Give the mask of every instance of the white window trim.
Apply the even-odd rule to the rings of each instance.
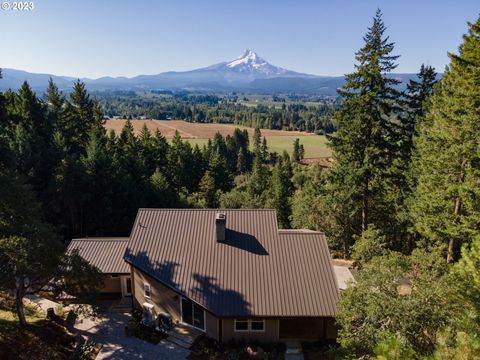
[[[151,287],[149,283],[145,282],[143,284],[143,293],[145,298],[150,299],[151,299]],[[148,291],[150,295],[147,295],[145,289],[146,291],[146,286],[148,286]]]
[[[239,320],[235,319],[234,322],[234,332],[247,332],[251,331],[249,330],[250,328],[250,324],[249,320]],[[236,326],[236,324],[239,322],[243,322],[241,323],[247,322],[247,329],[245,330],[238,330]]]
[[[258,320],[254,319],[240,320],[235,319],[234,322],[234,332],[242,333],[243,332],[252,332],[256,333],[265,332],[266,322],[265,324],[265,319]],[[252,322],[262,322],[263,324],[263,329],[261,330],[253,330],[251,324],[252,326]],[[236,324],[238,323],[236,322],[247,322],[247,329],[245,330],[237,330]]]

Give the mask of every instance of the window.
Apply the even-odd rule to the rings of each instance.
[[[204,309],[195,303],[188,299],[182,298],[181,304],[182,308],[182,321],[185,323],[193,326],[200,329],[205,330],[205,313]]]
[[[234,324],[234,328],[235,332],[248,332],[246,331],[255,332],[261,332],[265,331],[265,321],[263,320],[235,320]]]
[[[249,327],[249,323],[246,319],[245,321],[241,320],[235,320],[235,331],[237,332],[244,331],[248,331]]]
[[[146,283],[144,283],[144,296],[147,298],[151,298],[151,291],[150,284]]]
[[[111,277],[112,278],[117,278],[120,276],[116,274],[112,274]]]
[[[257,320],[252,320],[250,323],[250,327],[251,331],[264,331],[264,320],[256,321]]]

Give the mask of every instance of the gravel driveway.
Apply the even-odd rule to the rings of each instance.
[[[130,316],[129,314],[117,313],[106,313],[102,318],[93,320],[85,319],[80,323],[76,323],[75,328],[78,334],[85,336],[92,341],[101,344],[102,348],[97,359],[123,359],[127,360],[132,359],[182,360],[187,357],[190,351],[167,341],[163,339],[159,344],[154,345],[134,337],[126,337],[124,330]]]

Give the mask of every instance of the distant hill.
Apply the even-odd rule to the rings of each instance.
[[[217,92],[236,91],[243,92],[273,94],[278,93],[291,93],[329,95],[336,95],[336,90],[344,84],[344,76],[318,76],[296,72],[272,65],[251,50],[245,50],[240,56],[233,60],[194,70],[181,72],[170,71],[154,75],[141,75],[129,78],[125,77],[104,77],[96,79],[82,78],[90,90],[174,90],[178,89]],[[36,92],[45,92],[50,76],[61,90],[69,90],[76,79],[71,77],[46,74],[29,73],[25,71],[5,68],[3,72],[3,78],[0,82],[0,90],[11,88],[17,90],[26,79]],[[409,80],[415,78],[416,74],[394,74],[391,76],[403,82],[400,88],[404,88]]]

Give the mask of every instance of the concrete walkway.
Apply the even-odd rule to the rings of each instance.
[[[53,308],[54,310],[58,307],[62,305],[58,303],[44,298],[39,297],[37,294],[32,294],[30,295],[26,295],[24,299],[29,303],[36,305],[39,309],[45,313],[46,313],[48,308]]]
[[[164,340],[156,345],[147,342],[134,337],[126,337],[124,328],[127,324],[130,317],[129,313],[107,313],[101,318],[93,319],[84,319],[74,325],[76,332],[94,342],[102,345],[102,349],[96,359],[123,359],[127,360],[134,359],[170,360],[185,360],[190,351]]]

